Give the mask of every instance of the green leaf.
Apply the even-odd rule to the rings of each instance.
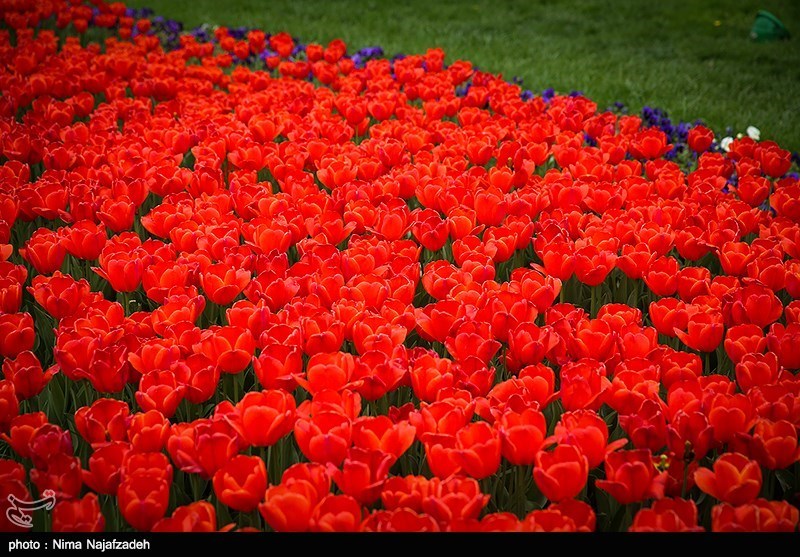
[[[794,474],[788,470],[782,469],[774,472],[777,479],[782,489],[785,493],[791,491],[794,487]]]
[[[54,377],[48,386],[49,391],[48,394],[49,408],[52,412],[49,414],[59,416],[64,415],[65,409],[65,393],[61,386],[61,381],[57,378]]]

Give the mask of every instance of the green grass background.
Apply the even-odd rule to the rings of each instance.
[[[129,0],[128,5],[153,7],[158,14],[183,21],[190,28],[203,23],[260,28],[268,32],[287,31],[307,42],[326,42],[335,38],[345,39],[351,51],[366,46],[381,45],[387,54],[424,52],[428,47],[443,47],[448,61],[467,59],[486,71],[525,78],[523,86],[537,92],[551,86],[561,93],[580,89],[604,108],[619,100],[637,112],[644,104],[663,108],[674,118],[690,121],[700,117],[720,133],[729,125],[739,132],[753,124],[762,130],[762,139],[774,139],[786,148],[800,151],[800,0],[473,0],[407,0],[400,2],[366,0]],[[790,40],[771,43],[753,43],[748,35],[758,9],[767,9],[780,18],[793,35]]]

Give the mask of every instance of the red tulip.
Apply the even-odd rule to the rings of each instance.
[[[577,496],[583,488],[587,481],[589,468],[587,459],[576,446],[559,444],[553,452],[541,451],[537,454],[533,474],[537,486],[544,495],[552,501],[559,502]]]
[[[264,501],[258,507],[260,513],[268,525],[274,530],[280,532],[304,532],[310,529],[312,515],[319,499],[316,489],[309,481],[301,480],[284,485],[273,486],[267,489]]]
[[[428,496],[423,499],[422,503],[423,509],[442,525],[446,525],[457,519],[466,520],[476,519],[489,500],[489,496],[481,493],[478,482],[474,479],[461,476],[454,476],[445,480],[435,479],[431,480]]]
[[[429,404],[425,403],[421,404],[419,411],[413,412],[409,415],[409,422],[416,428],[417,438],[423,441],[426,434],[434,434],[439,433],[453,435],[470,421],[473,415],[474,405],[461,405],[453,399],[440,401]]]
[[[547,509],[559,512],[564,517],[572,520],[578,532],[594,532],[596,528],[596,514],[590,505],[582,501],[575,499],[566,499],[558,503],[552,504]]]
[[[201,501],[192,503],[188,505],[177,507],[169,518],[163,518],[156,523],[151,530],[153,532],[213,532],[217,530],[217,525],[216,512],[212,504],[205,501]]]
[[[758,495],[761,489],[762,481],[761,470],[757,462],[750,460],[738,453],[725,453],[713,464],[713,471],[706,468],[700,468],[695,472],[694,479],[699,488],[713,497],[727,503],[734,505],[740,505],[752,502]]]
[[[261,447],[273,445],[286,435],[292,431],[295,419],[295,399],[285,391],[279,390],[267,390],[259,392],[248,392],[236,406],[236,411],[225,418],[237,429],[248,444]]]
[[[605,375],[605,367],[602,363],[590,358],[585,358],[561,367],[561,386],[560,397],[565,410],[576,410],[585,408],[594,410],[598,410],[604,401],[605,394],[611,384]]]
[[[577,446],[585,457],[586,456],[589,468],[594,468],[602,463],[607,452],[616,450],[628,442],[623,439],[608,443],[609,432],[605,422],[596,412],[589,410],[577,410],[563,413],[555,427],[553,439],[558,443]]]
[[[91,261],[98,259],[107,241],[106,231],[103,225],[98,225],[88,220],[81,220],[66,228],[62,228],[60,231],[62,245],[70,254],[79,259]]]
[[[97,496],[92,493],[88,493],[83,498],[70,501],[64,500],[57,502],[53,510],[52,519],[52,531],[57,532],[103,532],[105,528],[105,522]]]
[[[745,394],[753,387],[774,383],[777,379],[778,375],[778,360],[775,354],[770,352],[766,354],[752,353],[746,355],[735,365],[736,382]]]
[[[168,418],[175,413],[184,396],[185,387],[179,384],[173,372],[166,370],[155,370],[142,375],[135,397],[137,404],[145,411],[156,410]]]
[[[456,449],[455,454],[458,462],[465,473],[470,476],[479,480],[494,474],[500,465],[501,453],[501,443],[499,433],[485,422],[476,422],[463,427],[456,435]]]
[[[250,281],[251,277],[251,272],[244,269],[238,269],[221,263],[208,266],[200,276],[202,288],[205,293],[211,301],[218,305],[225,306],[231,304],[234,300]]]
[[[653,160],[659,158],[672,148],[664,132],[656,128],[648,128],[648,129],[638,132],[631,141],[629,148],[630,153],[636,158]]]
[[[237,433],[226,421],[218,419],[213,421],[208,419],[202,419],[189,423],[173,424],[167,443],[167,450],[172,460],[180,470],[190,473],[199,473],[204,479],[209,479],[234,456],[238,453],[243,444]]]
[[[614,355],[616,346],[617,334],[611,330],[610,326],[606,321],[599,319],[591,320],[587,319],[579,322],[574,331],[574,335],[570,340],[569,350],[573,357],[577,360],[585,358],[590,358],[601,361],[605,361]]]
[[[639,510],[635,516],[629,531],[634,532],[700,532],[705,530],[698,523],[698,512],[694,501],[682,499],[669,499],[665,498],[654,502],[651,508]]]
[[[558,341],[557,336],[548,328],[540,328],[532,323],[520,323],[514,330],[509,332],[508,338],[509,350],[507,361],[511,369],[517,370],[527,365],[540,363],[544,358],[555,346]]]
[[[342,471],[330,464],[328,466],[329,474],[342,492],[352,497],[362,505],[368,505],[377,500],[380,495],[381,488],[389,473],[389,469],[393,463],[393,456],[380,450],[367,450],[356,448],[350,448],[343,462]]]
[[[30,457],[36,467],[42,470],[47,469],[48,463],[53,456],[58,455],[73,456],[73,445],[72,438],[69,431],[65,430],[54,424],[45,423],[36,429],[30,439],[28,447],[30,452]]]
[[[794,323],[784,326],[779,323],[775,323],[770,328],[767,337],[767,343],[770,352],[774,352],[777,356],[780,365],[789,370],[796,370],[800,369],[800,352],[794,348],[800,340],[800,323]]]
[[[134,528],[140,531],[150,531],[159,520],[164,517],[168,507],[170,482],[167,478],[133,474],[125,478],[119,486],[117,501],[123,518]]]
[[[800,516],[800,511],[785,501],[768,501],[764,499],[758,499],[751,503],[735,507],[725,503],[717,505],[712,508],[712,531],[717,532],[796,532]]]
[[[140,452],[160,452],[166,443],[169,433],[170,423],[163,414],[156,410],[150,410],[150,411],[133,415],[131,419],[128,434],[133,450]]]
[[[3,512],[0,515],[0,529],[4,532],[28,532],[29,528],[19,524],[18,520],[11,521],[7,513],[10,511],[13,512],[9,498],[13,496],[22,501],[31,501],[31,495],[27,487],[25,482],[15,479],[7,479],[0,482],[0,508]],[[31,518],[29,514],[22,513],[25,516]],[[32,519],[30,524],[32,525]]]
[[[654,326],[659,333],[671,337],[676,337],[676,330],[682,330],[687,327],[689,317],[686,304],[680,300],[673,298],[664,298],[656,302],[651,302],[649,309],[649,313]]]
[[[629,437],[635,448],[644,449],[649,449],[654,452],[660,451],[667,443],[667,422],[665,414],[662,410],[662,405],[651,398],[643,401],[637,412],[619,418],[620,425]]]
[[[437,484],[430,480],[421,476],[391,476],[383,485],[381,493],[381,501],[384,508],[388,510],[394,510],[404,508],[408,508],[417,512],[422,512],[423,501]]]
[[[746,354],[763,353],[767,345],[767,341],[764,335],[762,328],[754,324],[740,324],[729,328],[726,333],[724,347],[727,354],[736,365]]]
[[[596,482],[597,487],[608,492],[621,504],[629,504],[651,498],[663,498],[666,472],[657,473],[653,461],[652,455],[649,448],[629,451],[620,451],[609,453],[605,457],[606,480],[600,480]]]
[[[511,464],[527,466],[532,465],[538,452],[544,443],[547,430],[546,422],[543,414],[534,408],[528,408],[520,412],[508,411],[501,416],[496,425],[502,442],[501,447],[502,454]]]
[[[7,313],[11,313],[18,312],[21,306],[22,300],[22,284],[14,278],[10,277],[2,277],[0,280],[0,312]],[[0,253],[0,259],[3,259],[3,253]]]
[[[734,324],[740,324],[751,323],[763,328],[778,320],[783,312],[783,304],[768,287],[752,284],[738,289],[726,295],[723,309],[727,321]]]
[[[758,151],[760,161],[765,174],[774,178],[780,177],[788,171],[791,165],[791,154],[788,150],[780,149],[774,142],[762,142]]]
[[[17,455],[22,458],[30,458],[30,442],[40,427],[48,423],[48,418],[44,412],[36,412],[18,415],[11,420],[8,432],[0,434],[0,438],[10,445]]]
[[[689,317],[686,333],[676,326],[674,332],[682,342],[691,348],[703,352],[711,352],[715,350],[722,341],[724,330],[721,313],[717,312],[703,312],[694,314]]]
[[[800,459],[800,446],[798,446],[798,436],[796,426],[787,420],[771,421],[762,419],[757,422],[751,437],[747,439],[750,450],[750,455],[754,458],[763,466],[770,470],[778,470],[790,467]]]
[[[305,389],[314,394],[320,391],[328,390],[339,391],[348,384],[354,371],[356,362],[352,355],[342,352],[335,352],[331,353],[320,353],[312,355],[307,362],[306,378],[298,381]]]
[[[46,228],[38,228],[31,236],[25,244],[24,248],[19,249],[20,255],[33,266],[36,271],[41,275],[52,275],[60,269],[66,255],[66,251],[59,237],[58,233]]]
[[[116,292],[133,292],[140,287],[143,270],[143,263],[136,253],[125,253],[117,252],[108,257],[100,256],[101,267],[93,267],[92,270],[107,281]]]
[[[423,443],[428,466],[433,475],[441,479],[445,479],[462,471],[462,466],[458,457],[456,436],[453,434],[448,434],[426,433],[423,437]]]
[[[173,366],[176,378],[181,385],[185,387],[184,398],[193,404],[199,404],[207,401],[215,394],[220,378],[220,369],[209,358],[202,354],[192,354],[180,365]]]
[[[358,530],[362,521],[362,508],[354,498],[346,495],[328,495],[317,504],[311,519],[311,530],[318,532],[354,532]]]
[[[75,414],[75,422],[78,433],[95,448],[99,447],[109,441],[126,441],[130,410],[126,402],[105,398],[97,399],[91,406],[86,406],[78,409]]]
[[[401,457],[413,443],[415,438],[416,428],[407,421],[403,420],[396,423],[386,416],[379,415],[374,417],[365,416],[357,419],[353,422],[352,439],[355,447],[371,450],[377,450],[390,454],[395,461]]]
[[[49,456],[44,467],[36,467],[30,472],[31,480],[40,494],[49,489],[54,492],[58,500],[74,498],[78,496],[82,487],[81,465],[79,458],[63,453],[57,453]]]
[[[19,414],[19,404],[14,385],[10,380],[5,379],[0,382],[0,430],[4,431],[8,431],[10,425]]]
[[[420,514],[412,510],[404,508],[393,510],[382,510],[373,512],[361,525],[361,531],[372,532],[437,532],[440,530],[438,524],[431,516],[424,514]]]
[[[296,421],[294,427],[295,439],[300,449],[307,458],[313,462],[330,463],[338,466],[344,459],[351,440],[351,422],[347,416],[333,412],[321,412],[309,418],[301,418]]]
[[[718,442],[725,443],[733,439],[735,435],[749,431],[754,421],[752,404],[746,396],[741,394],[731,396],[721,393],[715,394],[709,393],[703,402],[703,411],[707,415],[709,424],[713,427],[714,437]]]
[[[22,482],[26,482],[27,478],[27,473],[24,466],[20,463],[12,461],[13,460],[0,459],[0,482],[11,482],[15,481]]]
[[[694,460],[701,460],[706,455],[713,445],[714,439],[713,429],[709,424],[708,418],[701,412],[685,412],[681,409],[673,416],[667,428],[668,447],[677,457],[682,458],[693,455]]]
[[[616,255],[612,251],[604,250],[600,250],[594,246],[590,245],[576,251],[575,256],[575,274],[579,281],[591,287],[596,287],[602,283],[613,269],[616,263]]]
[[[690,148],[696,153],[701,153],[707,151],[714,141],[714,135],[712,130],[702,125],[698,125],[690,129],[687,136],[687,142]]]
[[[21,400],[27,399],[35,396],[39,394],[49,382],[58,369],[54,366],[44,371],[37,357],[30,351],[20,352],[14,359],[6,359],[3,363],[2,368],[3,376],[14,384],[16,396]]]
[[[303,366],[301,349],[295,346],[289,346],[281,344],[271,344],[263,347],[258,357],[253,359],[253,366],[259,382],[263,388],[268,389],[281,388],[291,392],[297,385],[297,378],[301,376]]]
[[[0,356],[7,358],[13,358],[23,352],[32,350],[34,344],[35,336],[33,319],[29,313],[0,313]]]
[[[250,363],[256,347],[255,340],[249,330],[241,327],[228,326],[213,327],[204,331],[202,337],[199,351],[215,363],[222,373],[236,374],[244,370]]]
[[[84,470],[82,474],[83,480],[90,488],[98,493],[112,495],[116,494],[121,478],[122,465],[131,448],[129,444],[121,442],[111,442],[96,449],[89,458],[88,465],[89,470]]]
[[[213,481],[214,492],[219,500],[224,504],[238,511],[247,512],[254,510],[262,499],[267,486],[267,475],[265,463],[260,457],[241,455],[236,455],[214,474]]]
[[[70,276],[56,271],[52,276],[46,277],[40,274],[33,278],[31,287],[27,289],[33,295],[37,302],[51,315],[57,319],[61,319],[73,315],[85,301],[90,292],[90,284],[84,279],[77,281]]]

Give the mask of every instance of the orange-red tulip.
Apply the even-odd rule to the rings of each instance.
[[[740,505],[752,502],[759,494],[762,484],[762,473],[758,463],[738,453],[725,453],[713,464],[713,471],[707,468],[699,468],[694,475],[694,480],[699,488],[713,497],[727,503],[734,505]]]

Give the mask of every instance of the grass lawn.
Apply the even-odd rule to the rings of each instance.
[[[580,89],[604,108],[620,100],[636,112],[644,105],[662,107],[674,118],[690,121],[700,117],[720,133],[729,125],[739,132],[753,124],[762,130],[762,139],[774,139],[787,149],[800,150],[800,4],[795,0],[708,0],[688,2],[679,0],[636,0],[621,2],[606,0],[410,0],[395,2],[372,0],[129,0],[128,5],[152,7],[158,14],[184,22],[188,28],[204,23],[261,28],[268,32],[287,31],[307,42],[326,42],[337,37],[346,40],[351,50],[374,45],[382,46],[387,54],[424,52],[428,47],[444,47],[449,60],[468,59],[486,71],[525,78],[523,86],[538,92],[550,86],[562,93]],[[749,31],[758,9],[766,9],[777,15],[794,35],[790,41],[760,44],[750,41]]]

